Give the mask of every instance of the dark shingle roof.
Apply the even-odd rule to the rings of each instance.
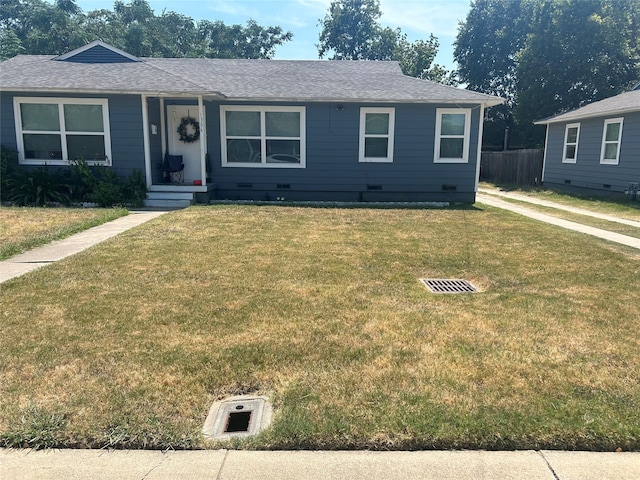
[[[545,124],[561,122],[565,122],[587,118],[610,115],[616,115],[629,112],[640,111],[640,90],[634,90],[592,103],[580,108],[542,120],[535,122],[537,124]]]
[[[369,61],[324,61],[196,59],[143,58],[141,62],[119,63],[80,63],[56,60],[54,56],[30,56],[22,55],[0,63],[0,89],[7,91],[103,92],[181,95],[210,95],[235,100],[333,101],[393,102],[484,103],[489,106],[503,103],[501,98],[404,76],[397,62]]]

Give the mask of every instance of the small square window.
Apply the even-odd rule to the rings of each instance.
[[[621,139],[623,128],[623,118],[606,119],[604,123],[600,163],[603,164],[617,165],[619,162]]]
[[[435,146],[434,157],[434,162],[439,163],[468,163],[469,153],[471,109],[436,109],[436,116]]]
[[[395,108],[385,108],[363,107],[360,111],[359,162],[393,162]]]
[[[576,163],[577,158],[578,144],[579,139],[580,123],[570,124],[566,125],[565,132],[565,136],[562,163]]]

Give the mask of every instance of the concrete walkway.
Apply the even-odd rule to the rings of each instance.
[[[483,193],[476,194],[476,202],[511,211],[527,217],[575,231],[586,234],[634,248],[640,249],[640,238],[624,235],[562,219],[546,214],[541,213],[535,210],[508,202]],[[566,210],[571,209],[575,213],[579,213],[580,209],[573,209],[549,202],[543,201],[545,205],[562,210]],[[619,222],[625,219],[588,212],[593,216],[598,215],[598,218],[608,217],[604,219],[612,221],[613,217],[620,223],[638,223],[633,221]],[[533,199],[528,198],[529,203],[534,203],[544,205]]]
[[[28,251],[0,262],[0,283],[19,276],[36,269],[75,254],[129,229],[142,224],[167,212],[164,211],[141,211],[139,212],[131,212],[125,216],[78,233],[71,236]]]
[[[512,199],[524,202],[552,208],[582,215],[640,228],[640,221],[636,221],[615,216],[592,211],[570,206],[568,206],[545,200],[531,197],[515,193],[488,189],[479,188],[478,193],[486,194],[506,198]]]
[[[363,451],[237,451],[223,450],[201,451],[144,451],[58,450],[40,451],[0,449],[0,479],[79,480],[121,479],[126,480],[246,480],[271,480],[276,479],[299,480],[408,480],[412,479],[441,480],[636,480],[640,477],[640,453],[605,453],[550,451],[517,451],[511,452],[465,451],[375,452]]]

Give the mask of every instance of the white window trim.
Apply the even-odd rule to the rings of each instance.
[[[469,159],[471,120],[471,109],[467,108],[436,108],[436,115],[435,141],[434,152],[434,163],[468,163]],[[454,136],[449,134],[443,138],[463,138],[463,158],[452,158],[440,157],[440,146],[442,137],[441,132],[443,114],[465,114],[465,127],[463,136],[458,135]]]
[[[623,123],[624,117],[615,118],[607,119],[604,122],[601,150],[600,164],[613,165],[618,165],[620,157],[621,140],[623,129]],[[607,127],[610,124],[614,124],[619,123],[620,125],[618,138],[617,138],[616,142],[610,141],[606,141],[606,137]],[[606,144],[617,143],[616,159],[605,159],[605,154]]]
[[[393,162],[394,144],[395,118],[395,108],[391,107],[384,108],[378,107],[361,107],[360,112],[359,143],[359,162],[384,163],[388,163]],[[365,134],[366,113],[381,113],[389,115],[389,130],[387,134]],[[365,138],[387,138],[388,140],[386,157],[365,157]]]
[[[580,131],[580,123],[573,123],[571,124],[567,124],[565,128],[565,133],[563,146],[563,150],[562,163],[570,163],[575,164],[577,160],[578,150]],[[570,128],[577,128],[577,133],[575,142],[568,143],[568,136]],[[575,145],[575,151],[574,158],[568,158],[566,155],[568,145]]]
[[[306,168],[306,108],[303,106],[277,106],[243,105],[222,105],[220,109],[221,156],[222,163],[222,167],[259,168]],[[233,136],[227,137],[226,132],[226,111],[243,111],[260,112],[261,124],[261,133],[260,137],[252,137],[261,141],[261,163],[253,163],[227,162],[227,138],[234,138]],[[266,130],[265,116],[266,112],[296,112],[300,113],[300,137],[267,137]],[[286,140],[300,140],[300,163],[266,163],[266,141],[269,139]],[[248,138],[246,135],[238,138]]]
[[[111,143],[108,103],[108,99],[92,98],[62,98],[40,97],[14,97],[13,101],[14,109],[14,119],[18,151],[19,164],[28,165],[69,165],[66,141],[66,135],[104,135],[106,161],[101,161],[86,160],[89,165],[96,165],[111,166],[112,162]],[[67,132],[65,127],[63,106],[66,104],[75,105],[101,105],[103,116],[103,132]],[[20,104],[58,104],[60,131],[23,131]],[[25,159],[25,153],[23,137],[24,133],[61,135],[62,159]]]

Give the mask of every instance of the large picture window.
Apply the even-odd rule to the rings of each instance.
[[[608,164],[617,165],[619,162],[620,147],[623,124],[623,118],[605,119],[603,134],[600,164]]]
[[[110,165],[111,154],[108,108],[108,101],[103,99],[39,98],[27,98],[15,97],[14,102],[14,110],[20,162],[26,164],[44,164],[61,165],[74,160],[82,159],[92,164]]]
[[[221,106],[221,112],[222,166],[231,167],[300,168],[304,168],[306,163],[305,146],[305,107],[275,106],[266,107],[258,106]]]
[[[467,163],[469,156],[470,128],[471,109],[436,109],[436,124],[435,139],[434,162],[447,163]]]
[[[562,163],[576,163],[578,146],[580,126],[579,122],[574,124],[567,124],[565,131],[565,135],[563,155]]]
[[[395,112],[395,108],[383,108],[365,107],[360,110],[359,162],[393,162],[393,157]]]

